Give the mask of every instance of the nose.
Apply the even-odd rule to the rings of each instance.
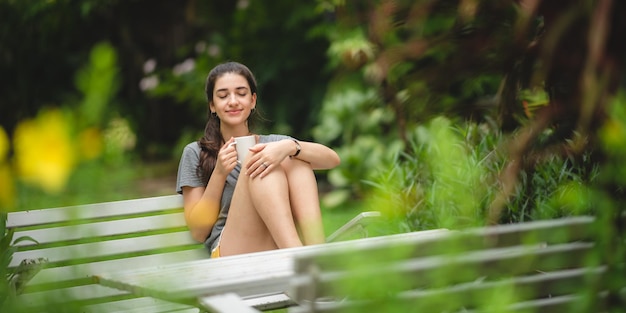
[[[237,102],[237,98],[235,94],[233,93],[229,95],[228,100],[228,104],[236,104]]]

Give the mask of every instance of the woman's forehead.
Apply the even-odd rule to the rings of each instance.
[[[214,89],[215,91],[226,90],[233,90],[241,88],[245,88],[249,89],[249,84],[245,77],[239,74],[233,73],[225,73],[216,80]]]

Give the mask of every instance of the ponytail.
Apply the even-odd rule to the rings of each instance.
[[[220,121],[216,114],[209,112],[204,134],[198,141],[198,145],[200,146],[201,150],[199,163],[197,169],[197,175],[203,179],[203,181],[208,181],[209,178],[215,167],[218,153],[224,140],[220,131]]]

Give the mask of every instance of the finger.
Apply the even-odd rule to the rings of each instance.
[[[265,162],[264,162],[259,166],[260,172],[260,178],[262,178],[266,176],[271,170],[271,168],[272,164]]]
[[[251,154],[250,152],[247,157],[247,161],[245,163],[246,170],[252,172],[257,169],[260,165],[257,165],[262,162],[260,157],[263,157],[254,151],[250,150]]]
[[[230,148],[232,148],[234,149],[235,142],[233,137],[231,137],[228,141],[227,140],[223,146],[222,146],[220,150],[226,150]]]
[[[236,167],[237,163],[237,155],[235,151],[224,151],[220,153],[219,157],[219,161],[217,165],[224,169],[225,171],[229,172]]]
[[[259,175],[265,167],[261,165],[263,164],[262,163],[256,162],[248,162],[249,168],[246,174],[253,178]],[[252,168],[254,169],[249,169]]]
[[[249,148],[249,151],[257,153],[263,150],[267,144],[263,143],[259,143],[261,144],[257,144]]]

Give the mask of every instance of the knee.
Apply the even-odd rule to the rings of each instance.
[[[309,186],[316,184],[317,180],[315,174],[311,165],[307,162],[295,159],[291,159],[284,161],[282,165],[286,177],[290,184],[295,183],[299,186]]]
[[[255,188],[259,187],[264,188],[269,186],[270,187],[279,183],[282,181],[286,180],[287,174],[285,169],[281,166],[276,166],[278,167],[273,167],[269,173],[263,177],[259,176],[254,177],[246,175],[246,183],[249,188]]]
[[[281,164],[281,168],[287,173],[294,171],[306,170],[312,172],[313,170],[310,163],[298,159],[292,158],[286,158]]]

